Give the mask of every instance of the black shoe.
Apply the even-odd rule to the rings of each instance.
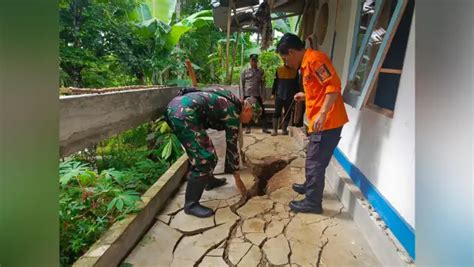
[[[270,131],[268,129],[264,128],[263,130],[262,128],[262,132],[268,134],[270,134]]]
[[[192,215],[197,217],[202,218],[210,217],[214,215],[214,211],[211,209],[207,207],[203,206],[198,202],[188,206],[185,205],[184,210],[185,213],[189,215]]]
[[[316,204],[309,201],[305,199],[304,199],[300,201],[291,201],[289,204],[290,209],[295,212],[307,213],[322,214],[323,212],[322,206],[320,204]]]
[[[301,202],[305,199],[301,200],[291,200],[289,203],[289,205],[301,205]]]
[[[213,189],[224,185],[227,184],[226,179],[227,178],[219,178],[211,177],[208,182],[205,188],[206,191],[212,190]]]
[[[184,212],[187,214],[202,218],[207,217],[214,215],[214,211],[208,207],[202,206],[199,202],[205,187],[208,182],[207,179],[192,180],[188,180],[185,196]]]
[[[251,129],[249,128],[248,127],[245,131],[245,134],[250,134],[251,133]]]
[[[296,192],[300,194],[305,194],[306,190],[305,189],[305,185],[303,184],[294,183],[292,186],[292,189]]]

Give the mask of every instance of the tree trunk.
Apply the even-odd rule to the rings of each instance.
[[[229,80],[229,85],[232,85],[233,73],[234,68],[236,60],[237,52],[238,42],[240,35],[240,29],[237,33],[234,46],[233,55],[232,63],[231,68]]]
[[[177,21],[179,21],[181,16],[181,0],[177,0],[176,2],[176,6],[175,11]]]
[[[228,9],[227,28],[227,32],[226,51],[226,55],[225,74],[225,79],[229,79],[227,80],[230,81],[229,76],[229,62],[230,39],[231,21],[231,10],[232,0],[230,0],[229,6]]]
[[[147,84],[146,83],[145,76],[142,72],[137,72],[136,74],[136,78],[138,79],[140,84],[143,85]]]

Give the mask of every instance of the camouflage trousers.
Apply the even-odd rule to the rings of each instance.
[[[169,114],[168,122],[171,124],[170,126],[177,137],[185,149],[186,152],[189,159],[190,167],[187,179],[207,179],[212,177],[214,169],[217,163],[217,158],[213,144],[205,129],[199,125],[200,123],[193,121],[194,116],[191,116],[185,119],[176,118]]]

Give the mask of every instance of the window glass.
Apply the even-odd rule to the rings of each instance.
[[[401,15],[406,4],[407,0],[365,0],[360,2],[361,6],[358,9],[360,14],[359,19],[357,24],[359,29],[354,36],[356,49],[357,53],[353,64],[351,68],[348,82],[344,91],[344,98],[345,102],[354,107],[360,109],[363,107],[378,77],[378,71],[390,45],[391,40],[400,20]]]

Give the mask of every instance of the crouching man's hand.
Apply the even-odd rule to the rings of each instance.
[[[242,196],[245,196],[247,191],[244,184],[241,179],[240,176],[240,172],[238,171],[234,172],[233,174],[235,182],[235,184],[238,190]]]

